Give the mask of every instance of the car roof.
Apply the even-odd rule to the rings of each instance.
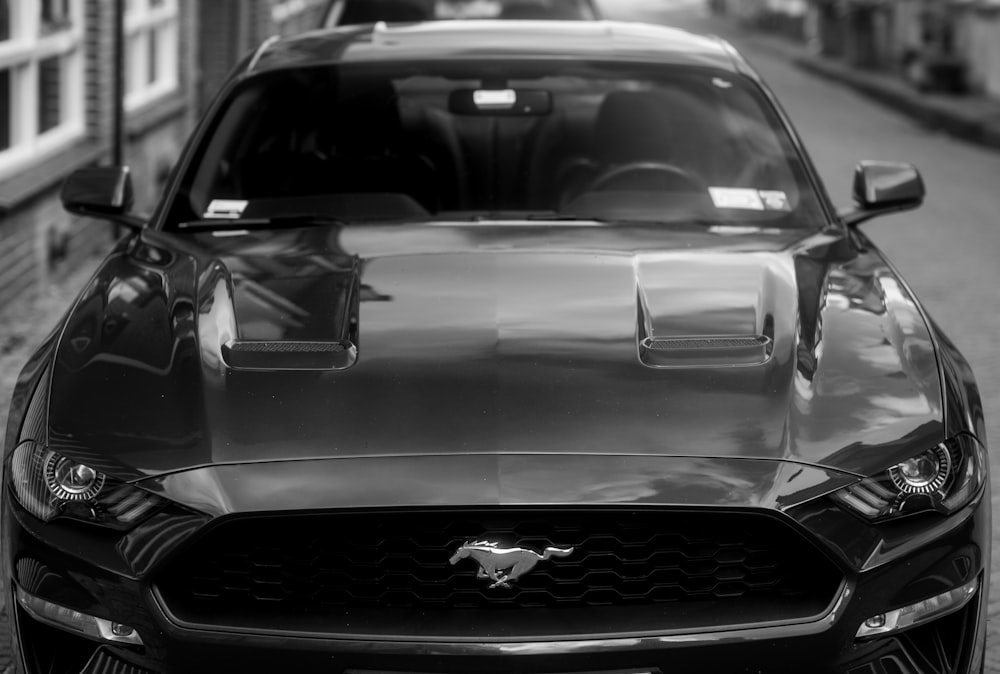
[[[749,73],[749,69],[728,44],[719,38],[697,35],[680,29],[648,24],[606,21],[456,21],[452,20],[407,24],[352,26],[314,31],[266,42],[249,63],[247,73],[343,63],[366,63],[452,59],[562,59],[585,59],[696,66]]]

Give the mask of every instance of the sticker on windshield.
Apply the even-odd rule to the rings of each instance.
[[[716,208],[723,209],[782,211],[786,212],[791,211],[791,205],[785,192],[777,190],[759,190],[744,188],[709,187],[709,193]]]
[[[734,209],[764,211],[765,207],[758,190],[742,188],[709,187],[709,193],[716,208],[723,209]]]
[[[766,210],[791,212],[791,207],[787,196],[785,192],[776,190],[760,190],[759,194]]]
[[[211,201],[203,217],[207,219],[239,219],[248,206],[248,202],[244,200],[215,199]]]

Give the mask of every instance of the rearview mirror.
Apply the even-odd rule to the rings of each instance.
[[[885,214],[917,208],[923,203],[926,192],[923,180],[919,172],[913,165],[906,163],[871,161],[863,161],[856,168],[854,177],[853,194],[856,207],[840,215],[847,226],[856,226],[869,219]]]
[[[141,228],[144,223],[142,219],[130,214],[134,201],[134,193],[128,167],[120,166],[90,167],[77,170],[70,175],[64,183],[60,195],[64,209],[74,214],[103,219],[134,228]]]
[[[551,92],[544,90],[512,89],[487,89],[461,89],[451,92],[449,99],[449,110],[452,114],[467,116],[518,116],[527,117],[549,115],[552,110],[552,101]]]

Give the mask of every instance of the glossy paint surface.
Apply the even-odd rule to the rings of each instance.
[[[919,172],[913,165],[888,162],[864,161],[857,166],[854,182],[854,197],[857,202],[867,208],[874,208],[906,204],[920,205],[926,194],[925,185]]]
[[[202,468],[146,480],[141,484],[177,503],[214,517],[239,513],[368,508],[444,507],[458,503],[470,506],[577,506],[598,504],[693,507],[704,506],[727,507],[753,506],[762,509],[785,510],[855,481],[851,476],[804,466],[772,461],[638,456],[490,455],[435,456],[299,461]]]
[[[528,54],[543,58],[562,57],[577,59],[624,60],[677,65],[696,65],[734,71],[738,63],[720,40],[666,27],[638,23],[569,21],[440,21],[415,24],[380,25],[375,30],[369,25],[314,32],[273,43],[256,58],[250,69],[255,72],[340,62],[364,62],[505,57],[523,58]]]
[[[701,229],[526,224],[430,224],[249,232],[237,235],[143,233],[144,243],[106,263],[70,318],[55,361],[50,408],[51,446],[125,478],[138,478],[210,464],[306,459],[416,455],[595,454],[780,459],[858,474],[873,473],[943,439],[941,387],[930,334],[909,294],[874,251],[859,253],[836,234],[778,231],[735,234]],[[357,360],[346,369],[314,371],[233,371],[222,357],[223,346],[235,340],[349,340],[356,342]],[[765,364],[746,366],[648,367],[638,357],[638,337],[728,336],[765,334],[774,344]]]

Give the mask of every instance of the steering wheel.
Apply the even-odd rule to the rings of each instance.
[[[586,191],[608,191],[622,188],[618,183],[633,183],[641,181],[646,182],[658,175],[667,179],[668,184],[681,183],[684,187],[673,191],[691,191],[707,193],[708,186],[697,176],[675,165],[663,162],[647,161],[638,161],[613,166],[597,176],[587,187]],[[656,188],[649,191],[656,191],[661,188]]]

